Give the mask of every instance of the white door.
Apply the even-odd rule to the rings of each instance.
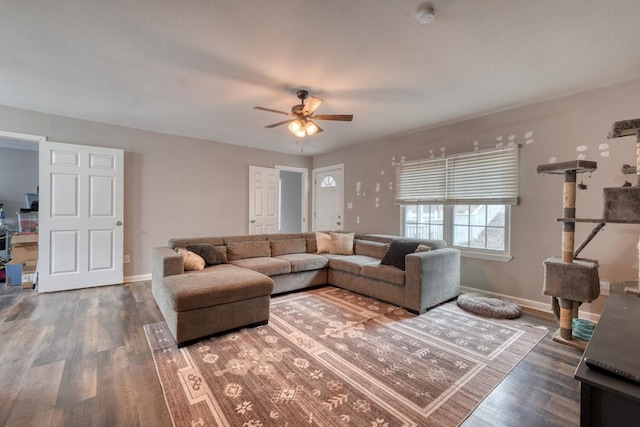
[[[323,231],[343,230],[343,165],[338,165],[325,168],[315,169],[314,172],[314,230]]]
[[[256,234],[277,233],[279,230],[279,171],[276,169],[253,166],[249,166],[249,234]]]
[[[38,289],[42,292],[56,291],[123,283],[123,150],[44,141],[40,144],[39,161],[39,212],[40,218],[39,233]]]

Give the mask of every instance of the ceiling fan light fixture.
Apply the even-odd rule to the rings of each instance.
[[[306,122],[305,127],[306,132],[308,136],[314,135],[318,130],[318,126],[310,120]]]
[[[299,131],[293,132],[296,137],[302,138],[306,136],[306,133],[304,129],[300,129]]]
[[[296,119],[291,122],[288,127],[291,132],[295,134],[302,130],[304,134],[304,130],[303,125],[301,121],[302,120]]]

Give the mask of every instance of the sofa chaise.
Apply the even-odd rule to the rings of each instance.
[[[337,237],[342,245],[341,250],[318,253],[318,248],[324,252],[326,242],[316,240],[316,233],[290,233],[170,239],[166,247],[152,249],[152,293],[179,346],[205,336],[245,326],[268,323],[270,296],[282,293],[329,284],[404,307],[416,313],[423,313],[428,309],[458,296],[460,291],[460,251],[447,246],[443,240],[420,240],[384,235],[331,232],[331,238]],[[219,261],[198,271],[184,271],[184,257],[175,249],[195,246],[213,247],[218,255]],[[407,244],[421,249],[405,254]]]

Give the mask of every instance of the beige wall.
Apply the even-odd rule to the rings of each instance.
[[[124,266],[124,277],[149,274],[151,270],[151,248],[165,244],[170,237],[241,234],[248,232],[248,165],[273,167],[277,164],[310,169],[312,160],[307,157],[290,155],[214,142],[168,135],[0,106],[0,130],[46,136],[52,141],[123,149],[125,153],[125,174],[124,253],[130,255],[131,263]]]
[[[511,262],[506,263],[464,258],[462,266],[462,285],[547,304],[548,298],[541,295],[543,259],[560,253],[561,227],[555,220],[562,212],[562,179],[557,176],[537,176],[535,168],[554,156],[560,161],[576,159],[578,146],[586,146],[586,159],[598,161],[599,169],[590,177],[583,177],[590,189],[578,194],[577,213],[579,217],[598,218],[602,212],[601,187],[621,185],[625,178],[619,171],[621,164],[636,162],[634,137],[607,141],[607,133],[613,121],[638,117],[637,101],[640,97],[640,80],[503,112],[451,125],[367,143],[313,159],[314,168],[341,163],[345,165],[345,229],[358,231],[400,234],[399,209],[394,203],[395,169],[391,163],[404,156],[408,161],[438,155],[472,151],[476,140],[481,149],[495,147],[500,136],[506,144],[512,134],[515,142],[522,145],[521,203],[512,210]],[[131,254],[131,264],[125,265],[125,277],[150,273],[150,248],[164,244],[169,237],[247,233],[247,193],[248,165],[266,166],[283,165],[312,168],[310,158],[144,131],[0,106],[0,130],[43,135],[54,141],[125,149],[125,254]],[[640,226],[608,224],[581,255],[600,260],[600,280],[621,281],[637,278],[638,264],[636,247]],[[581,310],[599,313],[604,301],[602,297],[591,304],[583,305]],[[591,227],[580,223],[577,228],[577,241],[581,240]],[[603,157],[599,145],[609,143],[609,157]],[[346,210],[349,201],[354,206]]]
[[[536,166],[547,162],[553,156],[559,161],[575,160],[580,153],[598,163],[598,170],[584,180],[589,190],[578,192],[577,217],[600,218],[602,214],[602,188],[622,185],[626,178],[619,172],[622,164],[635,164],[635,137],[607,140],[606,136],[614,121],[639,117],[640,80],[525,107],[518,108],[451,125],[359,145],[349,149],[314,158],[314,168],[341,163],[345,164],[345,207],[350,201],[354,208],[345,210],[345,229],[366,232],[400,233],[400,210],[394,203],[395,170],[391,163],[404,157],[409,161],[441,155],[443,147],[447,154],[473,151],[475,140],[481,149],[495,147],[500,137],[505,145],[514,134],[514,141],[521,145],[521,203],[512,209],[511,261],[507,263],[466,258],[462,262],[462,285],[547,304],[549,298],[542,295],[543,262],[548,256],[561,254],[561,225],[554,220],[562,215],[562,176],[536,175]],[[584,250],[580,256],[600,260],[600,279],[615,282],[635,279],[638,275],[637,245],[640,225],[609,224]],[[583,305],[581,310],[599,313],[606,298],[601,297],[591,304]],[[589,232],[591,225],[577,224],[576,239],[578,243]],[[600,150],[600,144],[609,144],[609,150]],[[586,152],[577,151],[578,146],[586,146]],[[360,195],[357,195],[357,182],[360,182]],[[609,157],[602,156],[602,151],[608,151]]]

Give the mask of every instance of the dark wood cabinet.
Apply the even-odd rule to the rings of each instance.
[[[595,359],[617,368],[636,374],[640,373],[640,297],[629,294],[611,294],[590,341],[577,368],[574,377],[581,382],[581,403],[580,426],[640,426],[640,384],[619,378],[614,375],[589,368],[585,362],[585,358]]]

